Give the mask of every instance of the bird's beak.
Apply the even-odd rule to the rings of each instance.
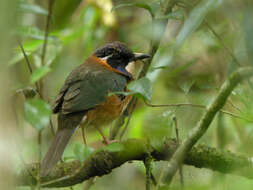
[[[151,58],[151,56],[147,54],[143,53],[134,53],[134,61],[140,60],[148,58]]]

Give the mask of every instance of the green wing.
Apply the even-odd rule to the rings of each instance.
[[[53,110],[55,113],[60,111],[65,114],[83,111],[91,109],[105,100],[109,92],[124,91],[127,83],[127,78],[124,76],[116,73],[105,68],[100,66],[96,66],[92,65],[92,67],[88,65],[82,65],[71,73],[67,79],[59,94],[56,98],[55,103]]]

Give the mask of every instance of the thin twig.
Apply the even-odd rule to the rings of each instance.
[[[146,190],[150,190],[151,180],[152,163],[152,157],[150,154],[144,159],[144,163],[146,171]]]
[[[130,111],[129,116],[127,122],[122,131],[119,138],[121,140],[122,139],[124,135],[127,130],[128,126],[129,126],[132,115],[132,113],[133,113],[137,103],[137,98],[134,97],[132,104],[132,109]]]
[[[206,20],[205,18],[204,22],[207,27],[211,32],[220,42],[223,47],[232,58],[235,63],[240,66],[242,66],[241,64],[237,59],[233,53],[230,49],[225,43],[221,37],[219,35],[209,24]]]
[[[251,77],[253,73],[252,69],[248,67],[244,68],[240,68],[235,72],[225,81],[220,90],[218,94],[214,100],[211,104],[206,110],[200,121],[198,123],[196,127],[190,132],[188,136],[178,148],[171,158],[169,163],[168,166],[168,172],[166,176],[165,181],[168,185],[169,184],[171,183],[172,179],[179,167],[183,162],[186,157],[187,154],[196,143],[205,133],[209,127],[216,114],[225,104],[229,95],[230,95],[233,90],[243,79]]]
[[[190,103],[185,103],[169,104],[163,104],[157,105],[151,104],[145,101],[144,102],[145,104],[150,107],[176,107],[187,106],[200,108],[207,109],[207,106],[203,105],[194,104]],[[251,120],[247,118],[245,118],[241,116],[235,114],[222,109],[218,111],[221,112],[221,113],[229,115],[236,118],[244,120],[249,122],[253,122],[253,120]]]
[[[37,189],[40,190],[41,188],[41,184],[40,173],[41,165],[40,167],[41,163],[41,143],[42,131],[41,129],[38,133],[38,137],[37,141],[38,145],[38,159],[39,163],[37,177]]]
[[[17,41],[19,45],[25,59],[25,63],[26,63],[30,73],[31,75],[33,72],[30,62],[26,53],[22,44],[20,40],[18,39]],[[39,89],[39,85],[36,81],[35,84],[35,85],[38,93],[41,98],[42,98],[42,94],[41,94]]]
[[[177,143],[179,143],[180,139],[179,140],[179,135],[178,124],[176,116],[173,116],[172,119],[174,123],[176,136]],[[182,165],[180,165],[179,170],[180,179],[180,183],[182,188],[184,187],[184,181],[183,170]]]
[[[48,12],[46,24],[45,33],[43,46],[41,58],[41,64],[44,65],[47,47],[49,33],[50,23],[51,18],[53,9],[53,5],[55,0],[49,0]]]
[[[50,117],[50,124],[49,122],[50,126],[51,132],[54,138],[55,134],[55,131],[53,127],[52,119]]]
[[[228,101],[234,109],[235,109],[241,113],[243,113],[243,112],[240,108],[235,105],[234,104],[231,100],[228,99]]]
[[[33,71],[32,72],[32,68],[27,55],[26,54],[22,44],[19,39],[17,41],[19,45],[25,59],[25,61],[27,64],[28,68],[30,72],[31,75]]]

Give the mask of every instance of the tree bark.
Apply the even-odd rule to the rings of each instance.
[[[95,152],[86,160],[82,163],[76,160],[71,162],[63,163],[58,164],[55,169],[53,169],[49,175],[41,178],[41,187],[65,187],[75,185],[95,176],[102,176],[111,172],[112,170],[129,161],[136,160],[144,160],[150,153],[156,161],[163,160],[169,160],[178,147],[178,145],[175,139],[166,139],[158,146],[154,146],[146,140],[140,139],[129,139],[117,144],[117,150],[109,148],[112,144]],[[228,151],[222,151],[203,145],[197,145],[191,149],[191,151],[187,153],[184,163],[185,164],[194,166],[198,168],[206,168],[226,174],[233,174],[246,177],[247,178],[253,179],[253,163],[250,158],[232,153]],[[27,166],[17,177],[17,183],[22,186],[35,185],[36,183],[36,178],[32,177],[37,175],[38,164],[32,164]]]

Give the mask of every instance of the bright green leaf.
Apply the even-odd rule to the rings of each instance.
[[[43,40],[39,40],[35,39],[37,40],[33,40],[23,43],[23,47],[25,51],[27,56],[31,55],[34,52],[43,44]],[[24,59],[24,56],[20,48],[21,47],[17,47],[17,52],[13,57],[8,63],[8,65],[13,65]]]
[[[110,96],[114,94],[120,94],[125,96],[132,95],[133,95],[144,100],[148,100],[149,101],[151,100],[152,92],[152,86],[151,81],[146,77],[144,77],[140,79],[132,82],[128,85],[128,90],[129,88],[130,92],[113,92],[108,94],[108,96]]]
[[[44,101],[40,99],[29,99],[25,101],[24,106],[24,114],[26,121],[28,121],[32,126],[38,130],[42,130],[43,129],[49,124],[51,112],[50,106]]]
[[[145,77],[144,77],[140,79],[132,82],[128,85],[128,89],[130,90],[130,93],[136,96],[145,100],[149,100],[149,101],[151,100],[152,92],[152,85],[149,79]]]
[[[16,29],[16,33],[21,36],[23,37],[27,37],[37,40],[44,42],[45,34],[45,32],[40,30],[39,28],[33,26],[29,26],[25,25],[27,26],[21,26]],[[50,42],[55,41],[59,38],[56,38],[56,36],[52,36],[51,34],[51,32],[48,37],[48,41]],[[38,41],[37,43],[39,43]]]
[[[39,40],[44,40],[45,33],[37,28],[38,27],[30,26],[21,26],[23,27],[19,27],[16,29],[16,33],[21,36],[24,37],[28,37]],[[49,40],[51,39],[49,36]]]
[[[204,19],[207,13],[218,4],[218,0],[207,0],[205,1],[201,1],[191,12],[189,16],[186,20],[176,39],[175,48],[175,49],[179,49],[183,44],[188,37],[198,28]]]
[[[62,49],[62,44],[58,41],[53,42],[55,43],[49,43],[47,47],[47,53],[45,59],[45,63],[47,66],[51,65],[51,64]]]
[[[25,13],[32,13],[44,15],[48,15],[48,11],[45,9],[37,5],[31,4],[29,4],[24,2],[19,5],[20,10],[24,12]]]
[[[43,77],[48,73],[51,71],[50,66],[49,68],[46,64],[45,66],[43,66],[33,71],[33,72],[30,78],[30,82],[33,83],[37,82],[37,81]]]
[[[113,143],[112,143],[104,147],[103,149],[108,151],[111,152],[118,152],[124,149],[124,146],[121,144],[117,142]]]
[[[81,143],[77,143],[76,145],[75,143],[74,149],[73,151],[75,156],[78,160],[82,162],[86,160],[94,151],[93,149]]]
[[[8,65],[13,65],[20,61],[24,59],[24,56],[22,52],[20,52],[15,55],[13,57],[8,63]],[[30,53],[26,53],[28,57],[30,54]]]
[[[115,6],[110,10],[112,11],[116,10],[116,9],[124,7],[137,7],[145,9],[150,13],[153,18],[154,15],[152,9],[147,3],[124,3],[120,4],[116,6]]]

